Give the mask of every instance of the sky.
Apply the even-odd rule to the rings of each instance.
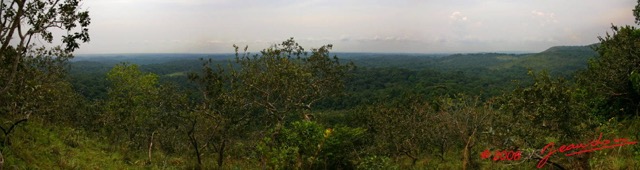
[[[81,7],[90,12],[91,20],[90,30],[91,42],[82,45],[76,54],[135,53],[231,53],[234,49],[232,45],[249,46],[249,51],[258,51],[292,37],[306,49],[317,48],[326,44],[333,44],[333,51],[338,52],[431,53],[512,52],[540,52],[552,46],[565,45],[586,45],[598,42],[598,37],[610,32],[611,25],[634,25],[632,12],[637,0],[84,0]]]

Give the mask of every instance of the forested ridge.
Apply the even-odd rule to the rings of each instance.
[[[395,54],[373,53],[330,53],[340,57],[340,62],[352,62],[358,69],[350,70],[346,83],[346,90],[353,95],[369,95],[378,94],[379,97],[388,95],[397,96],[402,93],[421,93],[425,94],[438,93],[436,96],[447,94],[463,93],[478,96],[489,97],[498,95],[520,83],[524,84],[531,83],[531,79],[527,74],[527,70],[538,71],[547,70],[554,76],[562,76],[568,78],[578,70],[586,68],[588,60],[598,55],[590,46],[558,46],[539,53],[523,54],[488,53],[450,54]],[[101,98],[105,97],[108,82],[104,77],[109,70],[114,66],[121,63],[129,63],[138,65],[141,71],[153,73],[160,77],[160,81],[173,84],[184,90],[194,90],[194,82],[187,80],[188,73],[199,71],[202,65],[201,59],[211,59],[211,63],[225,65],[234,58],[232,54],[102,54],[76,56],[69,64],[69,79],[76,88],[89,99]],[[368,97],[353,97],[350,101],[363,99],[372,100]],[[439,88],[447,90],[424,91],[427,88]],[[396,91],[394,95],[381,91]],[[548,63],[556,64],[550,67]]]
[[[331,44],[308,48],[291,38],[255,53],[249,46],[233,46],[235,54],[114,54],[72,55],[81,45],[89,41],[90,13],[79,8],[79,0],[53,1],[16,1],[0,4],[0,131],[0,168],[17,169],[539,169],[635,169],[640,167],[640,83],[640,30],[632,26],[612,26],[611,32],[599,38],[599,43],[582,46],[557,46],[538,53],[511,54],[507,53],[427,54],[391,53],[335,53]],[[634,9],[635,23],[640,24],[640,5]],[[52,30],[63,30],[62,40],[54,39]],[[47,44],[34,43],[35,37]]]

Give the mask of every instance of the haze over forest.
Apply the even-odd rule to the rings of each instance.
[[[312,47],[333,43],[335,52],[448,53],[467,52],[540,52],[552,46],[571,45],[588,45],[598,41],[597,37],[605,35],[611,25],[628,25],[634,23],[630,11],[635,4],[635,0],[531,0],[525,1],[469,0],[429,0],[425,1],[409,0],[388,1],[378,0],[310,0],[306,1],[276,0],[270,1],[250,0],[92,0],[83,2],[82,7],[92,12],[91,41],[78,50],[75,54],[110,53],[231,53],[233,43],[242,46],[249,45],[250,51],[258,51],[289,37],[295,37],[299,43]]]

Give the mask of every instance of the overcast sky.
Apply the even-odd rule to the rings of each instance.
[[[555,45],[585,45],[598,42],[597,37],[609,31],[612,23],[616,25],[633,25],[633,16],[631,11],[637,0],[85,0],[82,7],[90,11],[92,22],[90,28],[91,43],[81,45],[78,54],[99,53],[226,53],[233,52],[232,44],[249,45],[250,51],[258,51],[293,36],[306,49],[333,43],[335,52],[395,52],[418,53],[517,51],[538,52]]]

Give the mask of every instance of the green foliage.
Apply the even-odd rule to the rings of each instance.
[[[399,169],[398,166],[395,166],[390,158],[382,156],[368,156],[370,157],[365,157],[361,163],[357,166],[357,169],[362,170],[392,170]]]
[[[636,24],[640,24],[640,1],[638,1],[638,2],[634,9],[633,10],[633,14],[635,17],[635,22]]]
[[[634,71],[632,71],[629,76],[629,78],[631,82],[632,86],[635,91],[635,92],[640,94],[640,74],[638,72]]]
[[[88,26],[91,22],[87,11],[82,11],[78,8],[79,0],[69,0],[61,2],[55,1],[30,0],[20,1],[5,1],[0,7],[2,17],[0,17],[0,30],[2,43],[0,49],[0,80],[0,93],[4,99],[0,101],[14,102],[10,93],[23,91],[25,86],[32,91],[40,85],[52,80],[53,78],[61,76],[63,71],[62,64],[72,57],[71,53],[80,46],[78,41],[85,42],[89,41]],[[66,47],[56,46],[49,48],[44,45],[37,47],[36,44],[32,44],[32,40],[39,37],[47,43],[53,43],[53,36],[52,31],[57,29],[65,30],[67,34],[62,36],[62,42]],[[80,27],[80,32],[75,32],[75,27]],[[16,112],[14,111],[4,111],[7,112]],[[24,94],[26,98],[29,95]],[[5,106],[5,102],[1,105]]]
[[[596,49],[600,55],[589,62],[589,68],[585,71],[580,73],[578,82],[589,91],[592,98],[603,99],[602,101],[597,101],[597,105],[599,114],[609,117],[620,116],[639,115],[640,93],[636,93],[634,80],[636,78],[634,73],[640,72],[640,43],[638,43],[640,39],[640,30],[630,26],[626,26],[622,27],[612,26],[613,31],[613,35],[608,34],[604,37],[599,37],[601,43]]]
[[[529,149],[537,149],[551,142],[558,143],[577,143],[586,141],[592,138],[601,132],[608,133],[608,131],[598,130],[593,130],[600,125],[601,117],[597,116],[591,107],[592,98],[587,97],[586,91],[580,86],[571,83],[562,78],[552,78],[546,71],[537,74],[530,72],[531,77],[534,79],[534,84],[530,86],[520,87],[516,88],[513,92],[506,94],[499,99],[498,103],[500,110],[506,113],[510,118],[510,122],[501,127],[512,131],[500,132],[507,134],[509,141],[504,144],[518,148]],[[578,168],[589,167],[589,156],[567,157],[554,155],[550,160],[554,162],[573,162],[571,167]]]
[[[199,56],[188,55],[185,59],[161,55],[159,59],[143,55],[102,58],[74,63],[70,79],[65,79],[63,69],[78,41],[89,41],[86,27],[89,23],[88,13],[77,10],[79,1],[67,0],[56,6],[44,1],[31,0],[2,6],[1,33],[11,35],[3,39],[0,55],[0,116],[4,134],[1,149],[6,162],[13,168],[116,169],[209,169],[215,167],[222,169],[455,169],[509,168],[506,163],[484,162],[478,156],[482,150],[519,150],[531,153],[548,142],[571,143],[590,139],[598,132],[637,140],[640,135],[637,116],[640,103],[640,73],[637,42],[640,32],[634,27],[613,27],[615,33],[602,38],[597,48],[598,55],[576,79],[553,78],[557,75],[567,76],[584,67],[586,59],[596,55],[589,47],[554,47],[537,54],[507,54],[491,53],[442,55],[386,54],[379,56],[368,54],[350,54],[341,60],[331,53],[332,44],[307,51],[291,38],[254,54],[236,49],[236,55],[208,56],[208,60],[195,61]],[[631,168],[638,165],[639,147],[630,145],[628,150],[609,150],[567,158],[557,154],[550,160],[569,168]],[[63,37],[63,47],[37,48],[21,33],[17,38],[28,42],[8,43],[14,36],[7,32],[22,27],[20,23],[32,26],[27,34],[38,35],[47,42],[53,42],[51,31],[37,30],[42,22],[52,20],[69,33]],[[526,79],[524,68],[549,69],[549,73],[530,73],[532,79]],[[25,124],[29,116],[37,113],[36,123]],[[115,64],[128,59],[141,65]],[[511,80],[520,80],[523,86],[511,87]],[[11,16],[41,14],[31,18]],[[27,22],[16,22],[13,18],[26,18]],[[491,98],[501,93],[508,92],[497,98]],[[525,165],[535,161],[523,160]],[[202,70],[193,73],[199,65]],[[533,155],[525,159],[540,158]],[[74,27],[81,27],[75,34]]]
[[[158,78],[155,74],[143,73],[139,70],[137,65],[120,64],[114,67],[107,75],[107,80],[110,80],[111,85],[108,91],[108,98],[104,105],[104,111],[99,122],[103,125],[109,125],[110,129],[103,129],[114,137],[117,134],[125,134],[123,139],[111,139],[115,142],[132,142],[128,144],[138,148],[143,146],[143,143],[146,143],[146,138],[153,133],[156,121],[154,120],[160,112],[157,102],[159,97]]]
[[[560,46],[552,47],[542,52],[528,55],[521,57],[516,60],[502,64],[493,68],[502,69],[516,67],[531,69],[537,71],[547,70],[551,75],[556,76],[570,77],[575,71],[587,68],[588,60],[598,55],[598,53],[592,49],[593,45],[591,46]]]
[[[415,159],[425,151],[428,152],[427,148],[435,148],[430,144],[434,144],[428,139],[437,139],[427,135],[432,127],[431,125],[435,125],[430,118],[435,114],[431,106],[427,103],[425,103],[418,99],[410,99],[408,98],[404,101],[396,101],[388,106],[382,105],[376,107],[368,108],[367,111],[371,113],[365,116],[368,120],[368,126],[371,127],[370,131],[374,132],[377,150],[382,152],[376,154],[399,156],[405,155]]]
[[[353,169],[357,160],[366,148],[370,143],[366,137],[367,133],[366,129],[362,128],[354,128],[343,126],[338,126],[332,129],[330,128],[326,129],[324,134],[326,139],[320,157],[322,161],[320,167],[331,169]]]
[[[72,117],[78,113],[72,109],[82,101],[72,91],[68,83],[63,81],[64,73],[64,66],[67,60],[73,57],[72,52],[78,48],[80,43],[89,41],[88,28],[90,21],[88,12],[79,10],[79,0],[54,1],[34,0],[12,0],[1,2],[0,6],[0,128],[3,132],[0,147],[0,166],[4,166],[4,159],[3,154],[11,144],[10,136],[21,123],[27,122],[32,116],[53,118],[53,121]],[[62,35],[62,47],[53,42],[53,34],[56,30],[67,33]],[[34,43],[35,39],[41,40],[39,44]]]
[[[283,43],[261,51],[261,55],[251,55],[245,51],[241,56],[236,45],[236,59],[226,67],[219,65],[215,67],[211,66],[214,62],[210,59],[204,61],[201,73],[190,73],[188,77],[197,84],[202,96],[202,100],[195,111],[187,119],[192,123],[188,132],[190,142],[194,149],[200,166],[201,159],[199,145],[213,143],[213,150],[217,153],[219,168],[223,166],[225,150],[233,145],[245,130],[260,130],[264,127],[273,126],[277,129],[267,133],[278,134],[285,123],[292,120],[299,120],[305,117],[309,117],[313,105],[320,100],[338,95],[342,91],[344,78],[351,65],[342,65],[336,57],[329,57],[329,52],[331,45],[323,46],[312,50],[310,55],[291,38]],[[305,147],[284,147],[270,148],[288,140],[271,140],[267,142],[275,142],[265,146],[269,151],[270,165],[278,167],[283,164],[277,161],[288,160],[287,155],[291,152],[301,152],[308,155],[311,150]],[[292,138],[304,137],[305,139],[314,140],[311,136],[292,136]],[[288,145],[299,146],[303,145],[289,143]],[[303,134],[315,134],[311,131]],[[312,141],[302,141],[307,144]],[[253,127],[247,126],[251,122]]]
[[[321,125],[315,122],[309,121],[298,121],[290,123],[290,125],[281,129],[271,129],[273,136],[263,138],[257,148],[258,153],[269,168],[277,169],[351,169],[355,168],[358,154],[363,149],[365,130],[361,128],[352,128],[340,126],[335,128],[325,128]]]
[[[586,130],[595,127],[598,118],[593,115],[585,102],[586,100],[579,89],[576,89],[563,78],[553,79],[544,71],[538,74],[529,72],[534,80],[534,84],[530,86],[517,88],[513,92],[502,97],[501,109],[512,116],[517,121],[513,126],[520,127],[531,127],[526,129],[520,128],[514,128],[514,130],[525,130],[513,132],[516,134],[520,134],[524,141],[534,141],[535,146],[542,145],[549,141],[540,140],[540,135],[548,135],[547,138],[562,139],[562,142],[572,142],[587,137],[591,137],[595,132]],[[582,119],[574,119],[578,117]]]
[[[321,109],[348,109],[364,104],[373,104],[377,101],[388,100],[401,97],[403,93],[415,93],[424,94],[428,97],[433,97],[463,93],[474,96],[478,95],[485,99],[499,95],[505,90],[513,89],[512,81],[516,80],[525,83],[529,83],[526,67],[538,70],[545,68],[553,75],[559,75],[567,77],[575,71],[586,67],[587,59],[597,55],[589,46],[564,46],[562,47],[553,47],[541,53],[529,54],[512,54],[490,53],[442,55],[418,54],[379,54],[357,53],[330,53],[340,55],[340,63],[352,62],[360,68],[349,72],[344,82],[345,95],[338,97],[328,97],[318,101],[314,108]],[[202,62],[196,58],[206,58],[214,70],[218,69],[217,64],[223,64],[225,70],[231,71],[226,67],[228,63],[235,69],[240,68],[237,62],[227,63],[231,59],[235,59],[232,54],[197,55],[193,54],[128,54],[126,55],[101,55],[76,58],[78,61],[71,63],[71,78],[74,87],[89,99],[106,98],[106,91],[104,75],[111,66],[123,61],[140,64],[140,69],[160,75],[160,83],[171,82],[177,85],[179,89],[186,91],[195,91],[188,96],[193,100],[201,100],[201,96],[194,90],[198,87],[181,74],[197,71]]]
[[[263,50],[260,55],[251,55],[245,51],[243,55],[238,55],[238,46],[235,47],[237,55],[236,62],[241,69],[230,73],[236,77],[236,82],[240,83],[238,91],[242,92],[242,96],[252,105],[259,107],[265,110],[269,118],[273,119],[273,123],[278,124],[282,123],[292,116],[297,113],[299,118],[303,118],[302,110],[311,110],[312,106],[322,99],[338,95],[343,89],[346,72],[352,68],[351,64],[341,64],[336,56],[332,57],[328,55],[333,45],[328,45],[312,50],[310,55],[299,45],[292,38],[279,44]]]
[[[325,135],[323,127],[315,122],[305,121],[299,121],[291,123],[290,127],[281,129],[280,132],[275,132],[279,129],[272,129],[275,136],[265,138],[260,146],[258,151],[261,153],[263,159],[268,159],[268,166],[274,169],[286,169],[297,168],[308,169],[312,167],[317,160],[317,157],[323,146],[325,139],[329,134]],[[266,147],[271,144],[275,144],[277,146]]]
[[[454,154],[460,157],[455,160],[463,160],[463,167],[474,168],[478,167],[477,149],[478,146],[486,147],[485,142],[495,140],[484,135],[486,131],[496,127],[494,118],[498,115],[496,110],[482,103],[479,99],[456,94],[455,98],[443,97],[435,98],[432,102],[413,96],[404,97],[405,100],[397,100],[387,104],[381,103],[367,109],[360,113],[365,117],[374,142],[369,153],[377,155],[388,155],[393,157],[410,159],[410,163],[407,163],[408,167],[414,167],[419,165],[419,161],[428,157],[438,158],[442,161],[452,161],[447,159],[450,152],[454,151],[462,154]]]
[[[157,162],[157,164],[147,164],[147,153],[128,153],[122,152],[122,149],[113,149],[110,143],[101,138],[97,138],[89,132],[79,129],[57,125],[46,125],[47,120],[36,118],[32,118],[28,124],[22,124],[16,129],[16,133],[13,137],[14,143],[9,147],[4,148],[3,151],[5,161],[4,168],[14,169],[190,169],[189,165],[181,155],[172,155],[160,152],[154,152],[152,162]]]

